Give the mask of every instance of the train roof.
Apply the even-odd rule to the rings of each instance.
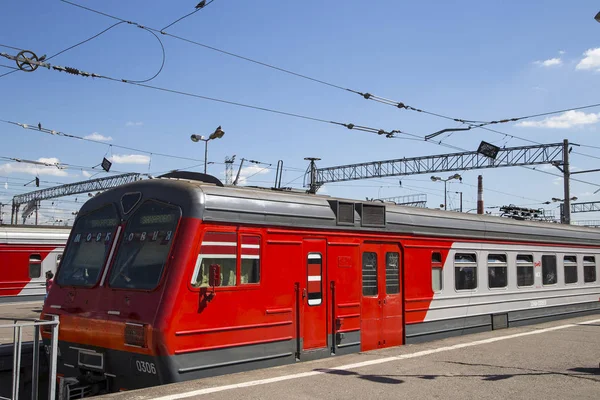
[[[21,225],[0,225],[0,244],[37,244],[58,245],[65,244],[68,238],[71,228],[69,227],[45,226]]]
[[[160,178],[133,182],[107,191],[89,200],[79,212],[84,214],[109,202],[118,203],[122,195],[133,192],[144,192],[142,201],[151,198],[179,205],[186,217],[196,217],[208,222],[235,223],[268,226],[380,232],[385,232],[445,238],[471,239],[475,238],[491,240],[588,245],[600,245],[600,229],[533,221],[520,221],[499,217],[402,206],[393,204],[337,198],[291,191],[249,187],[226,186],[187,179]]]

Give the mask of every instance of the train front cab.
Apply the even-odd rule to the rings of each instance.
[[[42,318],[57,314],[60,320],[59,335],[58,373],[71,389],[90,394],[95,391],[142,388],[173,380],[157,361],[163,351],[160,336],[169,320],[164,318],[161,310],[172,305],[172,298],[165,291],[168,276],[177,274],[176,264],[185,264],[191,238],[186,240],[187,235],[180,235],[182,240],[175,240],[181,231],[196,232],[199,222],[193,219],[183,219],[181,207],[152,199],[142,199],[138,192],[132,201],[108,203],[84,212],[75,222],[53,287],[44,306]],[[42,336],[47,345],[50,337],[48,332],[42,331]]]

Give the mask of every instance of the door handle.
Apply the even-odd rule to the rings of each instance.
[[[302,292],[302,297],[303,299],[307,297],[307,290],[305,287]]]

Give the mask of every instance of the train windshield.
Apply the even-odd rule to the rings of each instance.
[[[89,287],[96,284],[110,248],[118,222],[117,212],[113,206],[109,205],[82,216],[75,222],[66,251],[61,261],[61,265],[56,280],[59,285],[74,286],[84,286]]]
[[[179,220],[181,216],[181,211],[178,207],[150,200],[143,203],[129,220],[124,234],[120,239],[117,256],[109,278],[109,287],[120,288],[150,290],[155,288],[159,282],[170,251],[173,238]]]

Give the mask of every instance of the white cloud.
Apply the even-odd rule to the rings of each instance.
[[[0,172],[4,174],[19,173],[27,174],[35,176],[40,175],[58,176],[63,177],[68,175],[67,171],[54,166],[37,165],[20,162],[13,162],[0,165]],[[57,158],[40,158],[36,161],[48,164],[59,164],[60,160]]]
[[[91,177],[91,173],[87,171],[82,171],[82,175],[87,178]]]
[[[550,128],[563,129],[570,128],[575,126],[595,124],[600,122],[600,113],[590,113],[586,114],[585,112],[572,110],[556,116],[551,116],[539,121],[526,121],[518,122],[515,126],[526,127],[531,127]]]
[[[118,164],[148,164],[150,160],[150,156],[138,154],[134,154],[124,155],[114,154],[110,159],[113,163]]]
[[[136,122],[132,121],[129,121],[124,125],[128,127],[138,126],[142,126],[143,124],[144,123],[140,121]]]
[[[559,50],[559,54],[562,55],[566,53],[564,50]]]
[[[248,179],[252,179],[260,175],[269,174],[270,170],[264,167],[257,165],[250,165],[241,169],[238,182],[238,185],[243,185],[247,183]]]
[[[91,134],[84,137],[86,139],[94,140],[99,141],[111,141],[114,139],[113,138],[109,136],[105,136],[97,132],[95,132]]]
[[[554,178],[552,182],[554,183],[552,184],[558,185],[562,185],[563,183],[563,178],[561,177],[556,177],[558,178]]]
[[[593,49],[589,49],[585,52],[583,57],[576,66],[576,70],[594,70],[600,71],[600,47]]]
[[[561,58],[552,58],[542,61],[536,61],[535,63],[542,66],[547,67],[555,66],[563,64]]]

